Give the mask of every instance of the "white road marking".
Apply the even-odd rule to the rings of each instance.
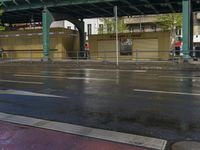
[[[200,93],[190,93],[178,92],[164,91],[151,90],[137,89],[132,90],[135,92],[139,92],[152,93],[168,94],[179,95],[196,96],[200,96]]]
[[[0,82],[14,83],[27,84],[33,84],[42,85],[44,83],[40,82],[34,82],[24,81],[10,80],[0,80]]]
[[[176,76],[159,76],[159,78],[169,78],[182,79],[200,79],[200,77],[194,77],[190,76],[192,77],[186,76],[178,76],[174,75]]]
[[[52,130],[67,133],[84,136],[104,140],[121,143],[144,147],[147,148],[151,148],[157,150],[164,150],[168,141],[165,140],[154,138],[129,134],[106,130],[98,129],[87,127],[76,125],[51,121],[33,118],[31,117],[27,117],[16,115],[8,114],[4,113],[0,113],[0,120],[3,121],[24,125],[26,125],[39,128]]]
[[[74,71],[72,70],[77,71],[92,71],[107,72],[129,72],[144,73],[148,71],[146,70],[121,70],[107,69],[60,69],[63,71],[67,71],[71,70]]]
[[[25,91],[15,90],[9,89],[11,90],[0,90],[0,95],[3,94],[15,95],[28,96],[43,97],[60,98],[66,98],[68,97],[53,95],[47,94],[37,93]]]
[[[148,71],[146,70],[134,70],[135,73],[146,73]]]
[[[82,75],[88,77],[89,77],[88,73],[82,72],[83,73],[77,72],[69,72],[65,71],[67,72],[61,71],[56,71],[58,72],[54,71],[49,71],[48,73],[52,74],[61,75]],[[34,74],[36,73],[33,74],[35,75],[42,75],[40,74],[45,72],[42,71],[41,73]],[[96,73],[97,74],[91,73],[94,75],[99,75],[99,72],[98,74]]]
[[[50,71],[47,73],[60,74],[72,74],[81,75],[85,75],[87,73],[84,72],[80,73],[82,72],[70,72],[64,71],[66,72],[60,71]],[[43,70],[42,73],[44,73]],[[39,73],[38,72],[38,74],[39,74]],[[41,76],[41,73],[40,74]]]
[[[23,74],[25,75],[21,74],[16,74],[13,76],[21,77],[25,77],[40,78],[48,78],[61,79],[76,80],[85,80],[89,81],[87,80],[96,81],[116,81],[112,79],[97,78],[93,78],[81,77],[69,77],[55,76],[47,76],[43,75],[45,76],[41,75],[30,75],[26,74],[28,75]]]

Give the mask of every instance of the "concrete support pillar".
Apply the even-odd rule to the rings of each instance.
[[[78,27],[80,39],[80,56],[83,57],[84,57],[85,45],[85,35],[84,28],[84,24],[83,19],[81,22],[80,20]]]
[[[50,30],[50,26],[51,24],[54,20],[54,19],[52,15],[47,8],[44,8],[43,12],[42,13],[42,25],[43,29],[42,27],[43,33],[43,59],[44,61],[48,61],[49,60],[49,56],[50,40],[49,34]]]
[[[182,3],[183,7],[182,5],[183,9],[183,13],[182,11],[183,15],[183,47],[184,59],[187,60],[190,58],[190,51],[192,43],[191,42],[191,31],[192,33],[191,28],[192,30],[191,23],[191,19],[194,19],[192,18],[191,17],[192,10],[191,7],[191,0],[182,0],[183,4]]]
[[[85,36],[84,27],[84,23],[83,19],[79,20],[78,18],[75,18],[67,14],[53,13],[52,14],[53,16],[56,21],[63,20],[67,20],[74,24],[78,30],[79,31],[80,45],[80,56],[83,57],[84,57],[85,43]]]
[[[190,56],[193,57],[193,43],[194,29],[194,17],[193,12],[193,8],[191,5],[191,8],[190,19],[191,17],[190,22],[190,47],[191,53],[190,51]]]

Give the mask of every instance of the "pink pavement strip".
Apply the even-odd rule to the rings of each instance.
[[[0,121],[0,149],[3,150],[147,150],[147,149],[129,145],[106,141],[93,138],[86,137],[70,134],[49,130],[20,125],[4,122]]]

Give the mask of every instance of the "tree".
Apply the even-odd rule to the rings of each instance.
[[[157,22],[162,31],[170,31],[171,37],[171,49],[174,49],[175,47],[175,43],[176,33],[177,29],[181,29],[182,27],[182,15],[179,13],[169,13],[171,14],[167,14],[159,15],[157,19]]]
[[[108,32],[108,34],[113,33],[115,33],[115,20],[112,18],[102,18],[101,21],[103,22],[103,26],[99,27],[99,34],[103,34],[103,33],[107,34]],[[126,32],[128,30],[127,26],[124,22],[124,18],[122,17],[123,18],[119,18],[118,21],[118,32],[121,33]]]
[[[0,30],[0,31],[5,30],[5,27],[2,26],[2,23],[0,18]],[[3,15],[3,11],[1,7],[1,3],[0,5],[0,17]]]

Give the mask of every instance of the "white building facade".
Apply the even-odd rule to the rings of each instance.
[[[103,22],[100,20],[102,19],[96,18],[92,19],[84,19],[85,25],[86,41],[88,40],[88,36],[90,35],[94,35],[98,34],[99,29],[102,25],[103,27]],[[68,29],[77,30],[75,26],[75,25],[68,21],[55,21],[57,22],[53,22],[51,26],[52,27],[60,27],[64,28],[63,27]]]

